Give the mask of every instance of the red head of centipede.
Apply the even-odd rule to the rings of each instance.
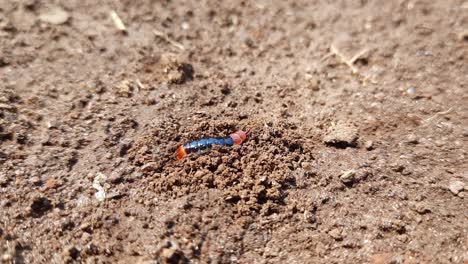
[[[239,130],[229,136],[233,139],[233,140],[235,144],[241,144],[247,137],[247,135],[245,131]]]

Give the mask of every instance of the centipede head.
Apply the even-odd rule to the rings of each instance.
[[[176,153],[176,159],[179,160],[183,158],[183,157],[187,155],[187,153],[183,146],[181,146],[177,148]]]
[[[242,140],[242,142],[246,140],[249,136],[251,131],[251,129],[245,129],[241,130],[237,133],[241,132],[240,137],[241,136]],[[243,134],[242,136],[241,133],[242,135]]]

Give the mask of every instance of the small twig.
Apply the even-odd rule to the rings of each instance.
[[[354,56],[348,61],[351,61],[349,62],[353,64],[360,58],[370,50],[367,48],[366,48],[362,50]]]
[[[335,55],[334,53],[330,52],[329,53],[325,55],[325,56],[320,59],[321,63],[322,62]]]
[[[331,44],[330,49],[330,53],[325,56],[321,59],[323,61],[332,56],[334,56],[338,57],[341,61],[343,63],[348,66],[351,70],[353,74],[355,74],[362,78],[363,83],[364,82],[369,81],[374,84],[378,82],[369,77],[362,74],[359,70],[354,64],[355,62],[370,50],[370,49],[366,48],[362,50],[351,58],[352,59],[347,59],[345,55],[339,51],[335,45]]]
[[[138,91],[143,90],[145,90],[145,87],[139,79],[136,79],[136,83],[138,88]]]
[[[342,62],[343,63],[347,65],[352,71],[353,74],[357,74],[359,72],[357,68],[354,66],[352,61],[347,59],[333,44],[331,44],[330,49],[330,50],[335,56],[339,57]]]
[[[439,116],[442,116],[448,114],[452,111],[453,107],[450,107],[448,110],[435,113],[433,116],[423,121],[424,123],[428,123]]]
[[[112,10],[110,13],[111,19],[112,19],[114,24],[118,30],[125,33],[126,31],[127,33],[126,27],[116,12]]]
[[[160,31],[154,29],[153,32],[156,36],[161,38],[170,44],[178,48],[183,51],[185,50],[185,47],[180,43],[176,41],[171,39],[168,35]]]

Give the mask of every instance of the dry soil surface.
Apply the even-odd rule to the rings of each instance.
[[[0,263],[454,263],[468,262],[468,147],[468,2],[464,0],[248,1],[183,0],[171,1],[116,1],[0,0]],[[176,147],[203,137],[224,137],[239,129],[250,130],[248,140],[240,146],[215,148],[175,161]]]

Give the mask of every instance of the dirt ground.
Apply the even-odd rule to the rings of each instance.
[[[108,1],[0,0],[0,263],[426,263],[468,263],[468,19],[468,0],[253,1],[177,0]],[[179,145],[205,137],[224,137],[239,129],[251,130],[247,141],[239,146],[219,147],[175,161],[175,150]]]

